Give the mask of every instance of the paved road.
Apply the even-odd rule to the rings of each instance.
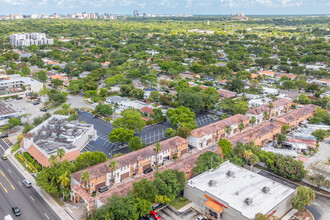
[[[316,197],[311,206],[308,206],[307,209],[314,215],[315,219],[316,220],[329,220],[330,218],[330,198],[327,197],[316,193]],[[268,178],[287,186],[291,188],[296,189],[297,185],[269,173],[264,171],[260,171],[258,174],[262,175]]]
[[[0,159],[0,219],[9,214],[16,220],[11,209],[12,206],[18,206],[23,214],[16,219],[33,220],[49,220],[47,219],[55,220],[60,219],[59,217],[50,207],[36,191],[33,187],[27,188],[23,185],[22,181],[24,178],[19,172],[11,163],[9,160],[4,161]],[[4,154],[4,151],[8,148],[1,138],[0,140],[0,155]]]

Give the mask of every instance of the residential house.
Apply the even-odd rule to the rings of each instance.
[[[262,105],[258,107],[251,109],[247,111],[246,115],[252,117],[254,116],[256,119],[256,125],[260,125],[261,123],[267,119],[271,119],[285,113],[291,109],[292,100],[286,99],[280,99],[273,102],[272,101],[273,107],[273,108],[268,107],[271,106],[268,104]],[[268,118],[264,118],[265,114],[264,112],[267,112],[268,116]]]
[[[261,71],[257,73],[260,75],[264,75],[270,77],[274,77],[275,75],[275,73],[271,71]]]
[[[330,79],[319,79],[315,81],[316,83],[322,86],[326,86],[330,87]]]
[[[219,89],[218,91],[220,98],[228,98],[236,96],[237,94],[236,92],[228,91],[230,90]]]
[[[245,125],[243,130],[248,128],[250,127],[249,120],[250,122],[250,117],[245,115],[238,114],[231,117],[215,122],[200,128],[198,128],[192,131],[190,136],[187,138],[189,142],[189,146],[190,145],[198,149],[203,149],[217,144],[219,140],[223,138],[227,138],[237,134],[240,132],[238,126],[241,122]],[[228,133],[225,132],[227,126],[231,127],[231,131]]]
[[[146,147],[112,159],[107,161],[88,168],[71,174],[71,185],[77,184],[86,190],[90,194],[97,190],[103,186],[109,186],[113,184],[117,184],[123,181],[124,179],[132,177],[138,174],[142,174],[145,169],[154,167],[156,165],[161,165],[167,160],[172,159],[175,154],[178,159],[184,154],[188,152],[188,141],[180,137],[177,136],[160,142],[161,150],[158,154],[154,151],[155,145],[150,145]],[[82,172],[85,172],[88,171],[90,175],[90,180],[86,189],[81,179]],[[118,166],[116,170],[110,171],[109,166],[110,162],[115,160]]]

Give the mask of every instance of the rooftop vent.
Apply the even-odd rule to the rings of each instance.
[[[55,129],[55,125],[52,124],[50,125],[49,126],[50,129]]]
[[[236,190],[235,195],[237,195],[238,197],[239,193],[238,190],[237,192]]]
[[[229,171],[225,174],[229,177],[234,177],[234,173],[235,174],[233,171]]]
[[[262,189],[262,192],[267,193],[271,190],[270,189],[268,186],[264,186]]]
[[[214,186],[216,183],[216,181],[214,180],[210,180],[208,183],[209,186]]]
[[[249,197],[247,197],[244,201],[247,205],[251,205],[253,203],[253,199]]]
[[[42,131],[41,134],[41,135],[45,136],[46,135],[46,131]]]
[[[51,136],[52,138],[56,138],[57,136],[57,134],[56,133],[52,133]]]

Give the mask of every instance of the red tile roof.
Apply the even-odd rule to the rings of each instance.
[[[94,198],[93,200],[93,197],[88,194],[90,193],[88,193],[82,188],[77,184],[76,184],[72,186],[71,185],[71,190],[76,193],[80,196],[82,197],[85,202],[89,203],[93,202]]]
[[[285,123],[290,123],[295,121],[311,113],[315,112],[317,106],[313,105],[305,105],[304,107],[292,110],[287,113],[286,114],[275,119],[277,121]]]
[[[262,105],[258,107],[251,109],[246,112],[249,114],[258,115],[263,114],[264,111],[268,112],[269,110],[269,104],[264,104],[266,105]],[[283,106],[289,104],[293,103],[292,102],[292,100],[286,99],[281,99],[277,100],[271,103],[273,103],[273,108],[278,108],[276,107]]]
[[[251,117],[239,114],[238,114],[231,117],[215,122],[200,128],[198,128],[194,130],[191,132],[191,136],[195,137],[200,138],[208,134],[216,132],[222,130],[224,130],[226,126],[229,126],[240,123],[240,122],[245,121],[251,119],[249,118]]]
[[[259,74],[271,75],[275,75],[275,73],[271,71],[260,71]]]
[[[229,139],[229,140],[235,147],[238,142],[244,143],[242,144],[247,144],[251,141],[256,141],[263,138],[267,135],[271,134],[281,128],[281,125],[280,125],[276,123],[267,122],[267,123],[260,124],[262,125],[250,129]]]
[[[66,154],[62,157],[62,161],[66,160],[69,161],[73,161],[80,155],[80,151],[78,149],[76,150],[71,151],[64,153]]]
[[[276,76],[278,78],[282,78],[280,77],[286,76],[290,79],[293,79],[297,76],[293,74],[288,74],[284,73]]]
[[[34,159],[38,161],[38,163],[45,167],[51,166],[50,165],[50,163],[48,157],[45,156],[42,152],[38,150],[35,146],[32,145],[27,149],[26,150]]]
[[[106,174],[106,173],[110,172],[108,167],[110,162],[112,161],[116,161],[118,165],[118,169],[125,166],[138,162],[138,161],[152,156],[155,155],[154,149],[154,145],[149,145],[149,146],[123,155],[112,159],[85,169],[71,174],[71,178],[72,177],[78,181],[80,181],[81,173],[87,171],[88,171],[90,175],[90,179]],[[188,141],[178,136],[176,136],[169,139],[159,142],[162,147],[162,151],[164,151],[175,147],[182,144],[188,144]]]
[[[154,114],[153,109],[149,107],[144,107],[140,109],[142,112],[145,112],[149,114]]]
[[[24,133],[22,136],[25,138],[30,138],[35,136],[31,133]]]
[[[236,93],[231,91],[225,90],[223,90],[219,89],[218,92],[221,97],[223,97],[227,98],[232,97],[236,95]]]

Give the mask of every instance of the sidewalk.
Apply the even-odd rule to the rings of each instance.
[[[25,179],[29,180],[32,184],[33,187],[39,194],[62,220],[70,220],[74,219],[64,210],[64,208],[59,205],[51,196],[38,186],[36,184],[35,178],[18,162],[10,152],[10,150],[12,149],[8,148],[5,153],[8,157],[8,159],[17,169],[24,177]]]

